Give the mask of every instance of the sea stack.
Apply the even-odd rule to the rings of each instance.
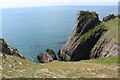
[[[37,56],[40,63],[44,63],[51,62],[55,60],[57,60],[57,58],[55,52],[51,49],[50,48],[46,49],[47,50],[43,53],[39,53]]]

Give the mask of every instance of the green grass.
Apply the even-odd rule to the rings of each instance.
[[[114,57],[103,58],[95,59],[87,60],[83,60],[83,62],[95,63],[108,64],[114,64],[112,63],[117,64],[118,63],[118,59],[120,59],[120,56],[112,56]]]
[[[106,26],[107,29],[109,29],[109,35],[114,37],[115,42],[118,42],[118,33],[120,35],[118,32],[118,22],[120,22],[120,19],[118,18],[116,18],[107,22],[103,22],[102,24]]]
[[[82,77],[87,78],[110,78],[108,77],[113,78],[117,78],[118,76],[118,62],[117,64],[118,59],[117,57],[113,57],[102,59],[103,58],[99,59],[91,60],[86,60],[75,62],[55,62],[40,64],[42,63],[34,63],[27,60],[24,60],[20,58],[19,57],[6,55],[8,57],[3,57],[4,62],[2,63],[3,67],[3,71],[2,74],[4,78],[10,78],[8,77],[17,78],[84,78]],[[10,68],[10,65],[12,65],[12,68]]]

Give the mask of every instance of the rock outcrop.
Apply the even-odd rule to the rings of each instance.
[[[52,49],[48,49],[43,53],[39,53],[38,55],[38,59],[40,63],[53,62],[51,61],[57,60],[57,58],[55,53]]]
[[[118,55],[117,48],[117,43],[116,46],[113,42],[113,45],[112,43],[113,39],[112,41],[113,36],[112,39],[110,36],[108,37],[103,34],[106,33],[110,30],[106,28],[106,25],[102,24],[103,23],[99,20],[98,15],[98,14],[94,12],[84,11],[79,11],[77,14],[77,18],[75,19],[77,19],[75,24],[74,29],[72,33],[69,37],[67,41],[64,45],[63,48],[60,49],[58,54],[63,61],[77,61],[87,59],[102,57],[111,56],[111,55],[112,54],[116,55],[117,53]],[[114,15],[108,15],[111,17],[105,17],[107,18],[103,20],[106,21],[107,21],[114,18]],[[110,55],[106,52],[111,51],[111,53]],[[104,44],[100,46],[96,44]],[[106,44],[105,43],[107,42],[112,44]],[[102,51],[102,52],[100,51],[101,49]],[[109,50],[108,48],[109,45]],[[105,50],[107,49],[108,51]],[[106,38],[103,38],[104,37]]]
[[[14,55],[24,59],[28,59],[27,58],[20,54],[18,50],[15,48],[7,44],[4,40],[5,39],[0,38],[0,53],[3,53],[9,55]]]
[[[57,58],[55,52],[51,49],[47,48],[49,49],[46,49],[46,53],[50,55],[53,60],[57,60]]]
[[[101,34],[102,34],[103,30],[104,29],[99,28],[98,30],[96,27],[96,30],[92,31],[95,27],[96,26],[100,23],[98,16],[98,14],[94,12],[85,11],[81,11],[77,13],[77,19],[75,24],[74,29],[72,33],[69,37],[67,41],[63,47],[59,52],[59,54],[62,59],[63,60],[68,61],[72,61],[70,60],[74,61],[83,59],[89,59],[89,55],[90,57],[89,53],[91,49],[95,44],[98,39],[99,39]]]
[[[106,22],[110,20],[115,18],[116,16],[114,14],[110,14],[102,19],[104,20],[102,21]]]

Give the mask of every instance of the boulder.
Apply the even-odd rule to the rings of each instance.
[[[47,48],[49,49],[46,49],[46,53],[50,55],[50,56],[53,60],[57,60],[57,58],[55,52],[51,49]]]
[[[45,49],[47,50],[43,53],[39,53],[37,56],[40,63],[44,63],[51,62],[55,60],[57,60],[57,58],[55,52],[51,49],[47,48],[49,49]]]
[[[115,18],[115,15],[114,14],[110,14],[102,19],[104,20],[102,21],[106,22],[110,20]]]
[[[44,53],[39,53],[37,56],[40,63],[45,63],[46,61],[46,59]]]

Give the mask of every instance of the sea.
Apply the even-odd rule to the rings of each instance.
[[[75,23],[76,17],[77,12],[81,10],[95,11],[95,12],[99,14],[99,17],[101,21],[105,15],[106,16],[109,14],[117,14],[118,12],[118,8],[116,4],[116,6],[111,5],[107,6],[105,5],[97,6],[90,6],[86,5],[82,6],[78,5],[71,5],[67,6],[63,5],[64,6],[49,6],[31,7],[13,8],[6,8],[0,9],[0,12],[2,12],[2,18],[0,22],[2,21],[2,31],[0,31],[0,33],[7,43],[14,47],[18,49],[21,54],[25,56],[29,59],[34,62],[38,62],[37,58],[37,54],[41,52],[46,52],[44,51],[48,48],[52,48],[56,53],[56,56],[59,50],[67,40],[68,37],[72,31]]]

